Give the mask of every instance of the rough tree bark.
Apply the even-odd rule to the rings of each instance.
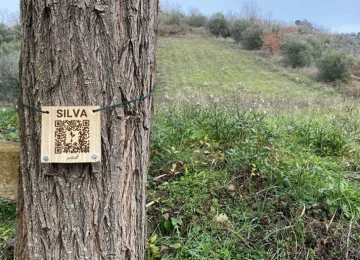
[[[101,113],[102,163],[96,164],[40,164],[41,114],[21,107],[19,113],[21,133],[21,153],[15,259],[54,259],[59,260],[90,259],[144,259],[146,234],[145,190],[149,158],[149,147],[152,112],[152,97],[143,101],[131,104]],[[24,102],[33,106],[70,106],[93,105],[103,106],[145,95],[152,89],[154,78],[157,17],[159,0],[21,0],[22,47],[20,66],[20,78],[21,82],[20,95]]]

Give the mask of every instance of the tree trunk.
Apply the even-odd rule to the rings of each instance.
[[[101,112],[102,162],[93,164],[40,164],[41,114],[23,107],[19,108],[19,117],[21,133],[21,153],[15,259],[57,260],[94,259],[145,259],[146,228],[145,189],[147,178],[152,111],[152,97],[147,99],[110,110]],[[36,107],[47,106],[81,106],[94,105],[105,106],[148,94],[152,88],[154,79],[157,17],[158,13],[158,0],[49,0],[45,1],[21,0],[22,45],[20,67],[20,95],[24,102]]]

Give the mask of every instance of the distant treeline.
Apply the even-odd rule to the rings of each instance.
[[[21,29],[19,24],[9,25],[4,23],[0,23],[0,100],[13,102],[18,95],[19,83],[19,71],[18,67],[19,62],[20,42]]]

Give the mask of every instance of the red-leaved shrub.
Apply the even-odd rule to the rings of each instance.
[[[355,61],[351,69],[351,72],[354,76],[359,77],[360,77],[360,61],[356,61],[356,63]]]
[[[281,43],[282,39],[282,38],[280,35],[276,34],[268,34],[265,38],[263,46],[263,48],[270,51],[271,55],[274,55],[280,48]]]

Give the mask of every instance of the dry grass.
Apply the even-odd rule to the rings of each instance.
[[[11,200],[15,200],[17,195],[18,170],[19,164],[19,143],[6,142],[0,141],[0,170],[1,174],[0,183],[0,198],[6,198]]]
[[[343,89],[346,95],[351,97],[358,98],[360,97],[360,81],[358,80],[353,80],[348,84],[343,84],[341,87],[341,89]]]

